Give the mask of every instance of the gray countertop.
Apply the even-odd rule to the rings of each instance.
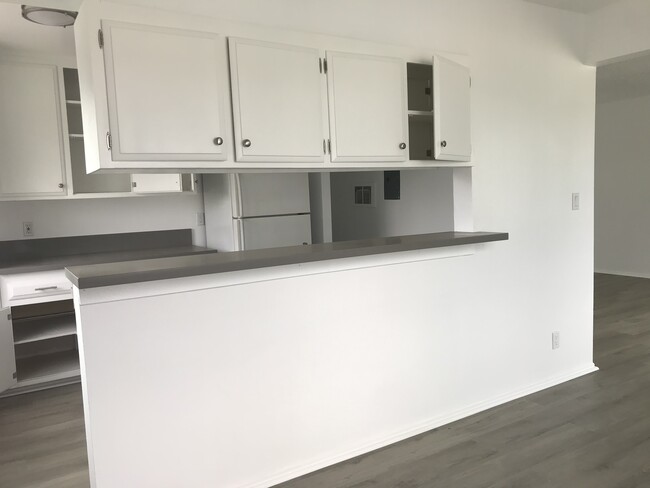
[[[0,242],[0,274],[26,273],[62,269],[72,266],[83,266],[104,263],[121,262],[207,253],[215,253],[216,251],[192,245],[192,234],[190,228],[181,230],[161,231],[52,238]]]
[[[76,287],[83,289],[203,275],[320,261],[379,254],[508,240],[508,233],[492,232],[443,232],[439,233],[391,237],[267,249],[260,250],[204,254],[132,261],[125,263],[109,263],[66,267],[66,275]]]
[[[24,273],[62,269],[73,266],[85,266],[103,263],[126,262],[138,260],[147,260],[157,258],[167,258],[177,256],[216,253],[216,251],[194,245],[155,249],[111,252],[104,252],[83,254],[72,256],[45,257],[38,259],[32,259],[10,265],[0,269],[0,274],[5,274]]]

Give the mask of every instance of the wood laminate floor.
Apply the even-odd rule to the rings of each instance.
[[[483,488],[510,487],[615,488],[650,487],[650,280],[596,274],[595,360],[601,371],[509,403],[371,453],[277,486],[281,488]],[[0,488],[49,487],[84,488],[88,487],[80,389],[77,385],[0,400]]]

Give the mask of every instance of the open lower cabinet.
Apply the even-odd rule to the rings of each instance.
[[[38,303],[7,308],[0,311],[0,374],[0,395],[6,396],[75,382],[79,380],[80,375],[75,316],[72,300]]]

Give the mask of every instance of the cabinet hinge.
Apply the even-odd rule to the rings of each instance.
[[[11,321],[12,319],[12,318],[11,314],[7,314],[7,320]]]
[[[102,29],[99,29],[98,32],[98,44],[100,49],[103,49],[104,47],[104,37]]]
[[[107,148],[109,151],[112,150],[112,137],[109,131],[106,134],[106,142]]]
[[[470,76],[469,81],[469,85],[471,89],[472,86],[472,79]]]
[[[17,379],[17,373],[15,372],[13,372],[12,377],[12,379]]]
[[[136,182],[132,182],[132,187],[135,188],[137,187],[137,183]]]
[[[322,58],[319,58],[319,72],[322,73],[323,73],[323,71]]]
[[[326,147],[326,141],[327,140],[323,139],[323,153],[326,154],[327,154]]]
[[[323,60],[323,71],[326,75],[328,72],[328,65],[327,60],[325,57]]]
[[[328,152],[331,154],[332,153],[331,148],[331,139],[328,139],[327,142]]]

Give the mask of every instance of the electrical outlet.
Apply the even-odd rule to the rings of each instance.
[[[204,226],[205,224],[205,213],[201,212],[198,212],[196,215],[196,222],[198,226]]]
[[[580,194],[578,193],[573,193],[572,196],[572,210],[576,211],[580,209]]]
[[[28,237],[34,235],[33,230],[33,226],[32,222],[23,222],[23,235]]]
[[[552,333],[552,349],[554,350],[559,348],[560,346],[560,332],[558,331],[556,331]]]

